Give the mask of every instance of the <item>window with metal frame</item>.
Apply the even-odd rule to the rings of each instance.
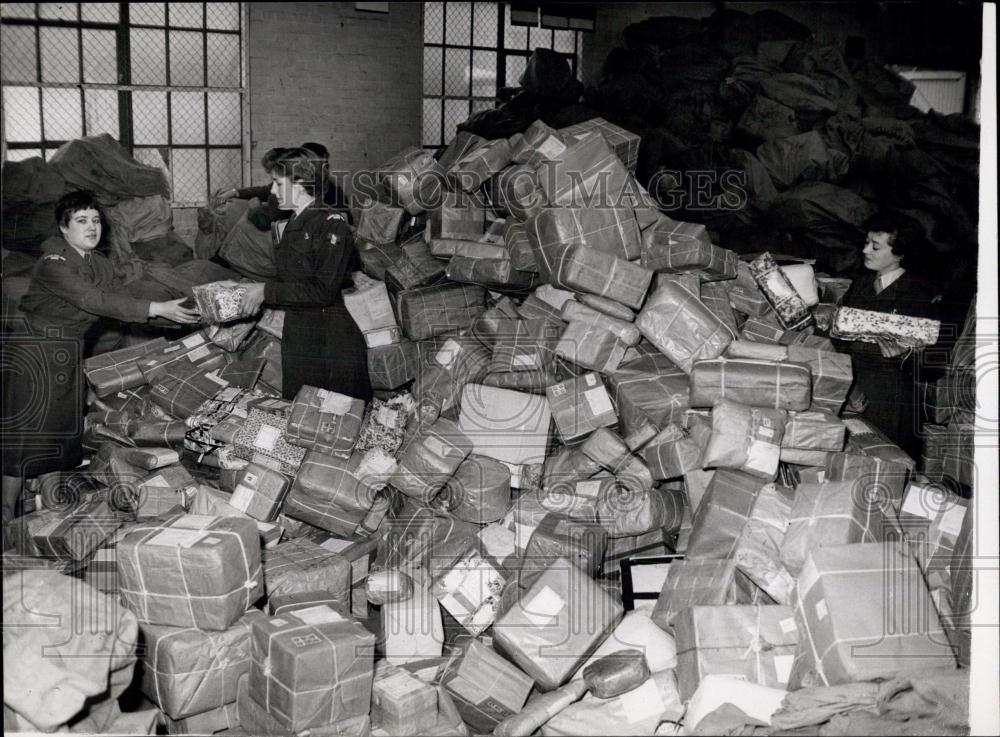
[[[424,2],[424,50],[422,143],[425,148],[433,150],[444,148],[456,134],[457,126],[475,113],[494,107],[500,88],[517,86],[533,49],[540,47],[551,49],[565,56],[576,74],[583,41],[581,32],[515,25],[511,21],[509,4],[480,2]]]
[[[169,174],[175,207],[205,205],[212,191],[244,182],[244,101],[246,92],[244,62],[244,15],[241,2],[199,2],[195,3],[3,3],[0,7],[0,79],[2,83],[5,159],[20,160],[39,155],[47,159],[65,142],[80,137],[109,133],[142,162],[164,168]]]

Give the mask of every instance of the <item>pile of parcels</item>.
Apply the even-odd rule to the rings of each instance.
[[[370,403],[307,385],[290,401],[281,399],[281,312],[237,320],[240,287],[215,282],[194,288],[206,327],[176,340],[157,339],[87,359],[89,464],[59,499],[26,516],[22,551],[4,560],[5,682],[5,727],[136,734],[162,720],[169,733],[368,735],[684,734],[729,729],[815,733],[820,726],[967,731],[967,620],[960,615],[970,592],[968,501],[916,473],[913,461],[861,418],[842,412],[852,382],[851,363],[822,333],[854,340],[889,336],[933,344],[937,323],[836,307],[848,281],[816,276],[807,262],[780,264],[767,252],[746,261],[713,244],[701,225],[671,220],[646,203],[630,171],[635,137],[601,120],[557,132],[538,122],[523,136],[486,142],[462,133],[439,158],[412,148],[381,168],[384,197],[357,212],[357,240],[365,268],[343,299],[365,336],[375,396]],[[620,198],[618,206],[580,204],[595,181]],[[123,713],[118,703],[134,676],[145,701]],[[426,213],[421,183],[437,188],[439,205]]]

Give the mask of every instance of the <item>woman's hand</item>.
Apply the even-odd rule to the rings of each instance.
[[[177,323],[186,324],[196,323],[199,319],[199,312],[195,309],[182,306],[183,302],[188,301],[186,297],[170,301],[158,302],[151,302],[149,308],[149,315],[151,318],[162,317]]]
[[[246,287],[246,291],[241,301],[241,317],[250,317],[256,314],[260,309],[262,305],[264,297],[264,283],[257,282],[244,285]]]
[[[876,341],[882,353],[883,357],[890,358],[896,357],[906,352],[908,348],[903,344],[897,340],[885,338],[878,338]]]

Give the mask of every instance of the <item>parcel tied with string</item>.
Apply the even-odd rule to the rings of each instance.
[[[259,535],[254,519],[181,514],[166,519],[138,525],[131,529],[117,545],[121,595],[126,605],[134,612],[141,623],[189,627],[207,630],[226,630],[264,594]]]

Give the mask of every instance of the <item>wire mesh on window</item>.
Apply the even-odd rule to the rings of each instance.
[[[81,101],[81,90],[72,88],[43,88],[42,93],[42,100],[43,122],[46,140],[69,140],[83,136],[82,123],[83,119]]]
[[[148,29],[130,29],[131,71],[132,84],[141,85],[166,85],[166,38],[164,30]]]
[[[205,144],[206,127],[205,110],[205,97],[203,92],[170,92],[170,98],[172,143],[184,145]]]
[[[497,43],[498,7],[497,3],[476,2],[473,9],[473,45],[486,47],[495,48]]]
[[[470,100],[466,99],[459,100],[445,100],[444,107],[444,124],[443,139],[445,143],[450,142],[456,135],[458,125],[468,119],[470,112]]]
[[[445,32],[445,43],[450,45],[469,46],[471,41],[472,2],[447,2],[446,7]]]
[[[59,20],[77,20],[77,3],[39,3],[39,17],[46,19]]]
[[[424,4],[424,43],[439,44],[443,42],[444,22],[444,2],[428,2]]]
[[[208,92],[208,113],[209,145],[239,145],[241,137],[241,102],[239,93],[223,92]]]
[[[81,3],[80,11],[82,20],[92,22],[117,23],[119,19],[119,8],[117,3]]]
[[[239,37],[231,34],[209,33],[207,37],[207,55],[208,87],[239,87],[241,82],[240,73],[240,52]]]
[[[206,26],[211,29],[237,31],[240,27],[240,4],[237,2],[226,3],[220,2],[208,2],[206,8]]]
[[[133,121],[133,141],[138,146],[166,146],[169,142],[167,96],[166,91],[134,91],[132,95]]]
[[[515,87],[519,85],[519,81],[527,66],[527,57],[523,56],[507,56],[505,64],[505,86],[511,87]]]
[[[40,28],[41,61],[42,82],[71,83],[80,81],[78,37],[76,29],[64,28]]]
[[[8,143],[40,141],[42,137],[39,98],[39,89],[35,87],[22,87],[4,86],[2,95],[5,121],[5,136]],[[12,150],[8,148],[8,155]]]
[[[203,86],[205,82],[205,69],[203,47],[203,35],[197,32],[175,31],[170,31],[169,35],[170,59],[170,86]]]
[[[129,18],[131,24],[140,25],[156,25],[163,26],[166,21],[164,3],[129,3]]]
[[[84,83],[116,84],[117,80],[117,44],[115,31],[107,30],[82,29],[83,71]]]
[[[0,16],[12,18],[35,18],[35,3],[0,3]]]
[[[204,26],[203,3],[184,3],[172,2],[168,3],[169,25],[173,27],[200,28]]]
[[[4,81],[33,82],[37,81],[36,48],[36,39],[34,29],[30,27],[5,25],[0,30],[0,67]]]

